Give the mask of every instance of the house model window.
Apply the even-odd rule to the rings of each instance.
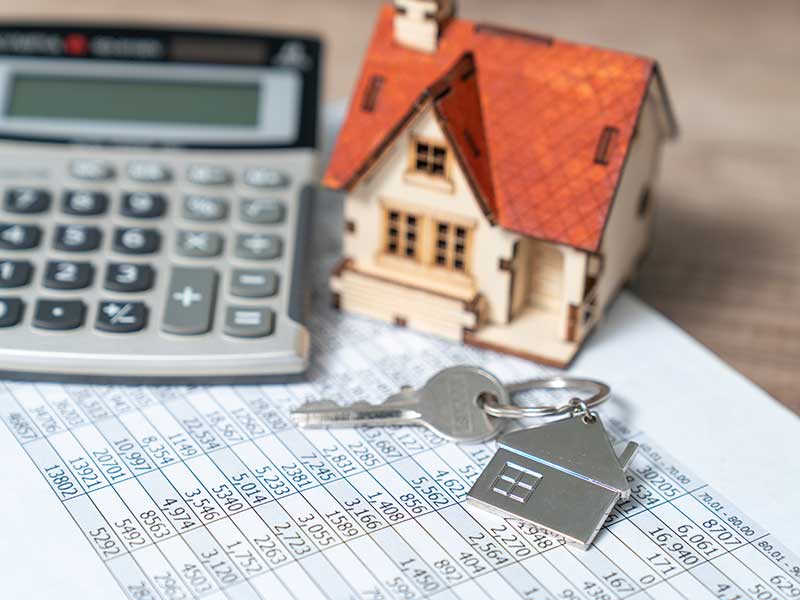
[[[466,250],[468,238],[468,231],[465,227],[457,226],[444,222],[437,222],[436,229],[436,243],[435,264],[438,266],[451,269],[458,271],[466,271]]]
[[[425,140],[415,140],[415,155],[414,170],[419,173],[436,177],[443,178],[447,177],[447,150],[446,146],[432,143]]]
[[[417,245],[419,229],[419,218],[415,215],[397,210],[389,210],[387,216],[387,223],[386,250],[389,254],[414,260],[418,259]]]
[[[433,266],[458,272],[464,274],[468,273],[468,259],[471,231],[468,227],[428,216],[415,214],[392,207],[386,209],[385,216],[386,227],[385,232],[385,253],[391,256],[412,260],[426,266]]]

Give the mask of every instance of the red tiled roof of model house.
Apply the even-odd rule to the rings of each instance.
[[[599,249],[604,228],[651,77],[659,75],[654,61],[628,54],[454,19],[444,28],[436,54],[427,54],[400,46],[393,40],[393,7],[383,7],[349,108],[323,184],[334,189],[351,189],[416,113],[432,99],[439,120],[489,217],[503,228],[533,237],[594,251]]]

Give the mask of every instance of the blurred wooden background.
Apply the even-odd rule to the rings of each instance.
[[[668,147],[658,190],[659,214],[654,248],[634,288],[639,295],[793,410],[800,413],[800,76],[800,2],[793,0],[754,2],[750,0],[591,0],[461,0],[461,16],[554,34],[562,38],[613,47],[660,59],[683,132],[678,142]],[[84,20],[243,27],[287,27],[321,33],[328,43],[327,99],[345,98],[356,75],[374,21],[378,0],[135,0],[0,0],[0,19]]]

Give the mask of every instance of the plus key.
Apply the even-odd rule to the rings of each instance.
[[[217,290],[218,278],[218,273],[214,269],[177,267],[172,271],[169,287],[167,291],[166,307],[162,324],[162,329],[167,333],[184,336],[189,335],[200,335],[208,332],[211,328]]]

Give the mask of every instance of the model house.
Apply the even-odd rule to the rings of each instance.
[[[651,191],[663,142],[677,133],[662,77],[655,61],[624,53],[567,42],[547,36],[474,23],[454,17],[452,1],[399,0],[382,10],[324,181],[326,186],[346,192],[344,258],[331,279],[335,303],[343,309],[483,347],[499,350],[560,366],[568,364],[613,297],[634,272],[649,244],[653,212]]]
[[[518,431],[503,436],[498,442],[498,450],[468,494],[468,501],[502,516],[519,518],[551,531],[584,548],[589,546],[616,504],[630,496],[630,487],[625,473],[638,448],[638,444],[629,441],[620,458],[616,455],[599,418],[587,425],[579,416],[541,427]]]

